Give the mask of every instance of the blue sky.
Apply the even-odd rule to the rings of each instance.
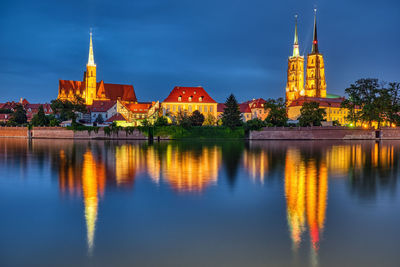
[[[318,33],[320,52],[324,54],[328,93],[341,94],[349,84],[360,78],[376,77],[386,81],[400,81],[400,1],[394,0],[334,0],[296,0],[267,1],[263,0],[212,0],[194,1],[172,0],[120,1],[47,1],[1,0],[0,8],[0,103],[25,97],[31,102],[44,102],[56,98],[59,79],[82,80],[88,56],[89,40],[89,29],[93,27],[95,59],[98,79],[110,83],[120,83],[133,84],[139,101],[163,100],[175,86],[203,86],[217,102],[223,102],[230,93],[234,93],[240,101],[258,97],[269,98],[283,97],[285,92],[287,60],[292,51],[294,24],[294,14],[299,13],[300,52],[306,55],[311,49],[313,17],[313,7],[318,6]]]

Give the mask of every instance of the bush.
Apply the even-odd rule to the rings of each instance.
[[[255,119],[254,119],[247,121],[244,125],[245,130],[248,131],[256,130],[257,131],[268,125],[263,121],[257,118]]]
[[[191,120],[191,125],[196,126],[201,126],[203,123],[205,119],[203,114],[202,114],[197,110],[195,110],[191,115],[189,118],[190,122]]]

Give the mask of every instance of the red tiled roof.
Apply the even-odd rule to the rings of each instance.
[[[105,83],[101,81],[97,83],[97,90],[96,95],[101,98],[106,98],[114,101],[120,99],[123,101],[131,101],[136,102],[137,100],[134,89],[132,85],[114,84],[109,83]],[[64,90],[67,96],[71,90],[72,94],[76,94],[78,90],[81,95],[85,91],[85,83],[80,81],[64,80],[59,80],[59,91]]]
[[[239,108],[241,113],[251,113],[251,110],[248,104],[244,103],[240,104],[239,103]]]
[[[119,113],[117,113],[111,117],[107,120],[106,121],[106,122],[121,121],[126,121],[125,117],[121,114]]]
[[[306,102],[316,102],[320,104],[320,107],[333,107],[340,108],[341,106],[342,101],[343,103],[344,98],[326,98],[310,97],[306,97],[302,96],[304,97],[299,97],[299,98],[291,102],[289,106],[292,107],[297,106],[301,106]]]
[[[153,103],[124,103],[124,104],[128,110],[129,109],[131,112],[136,113],[147,113],[150,108],[151,108],[152,104]]]
[[[106,112],[116,104],[116,101],[99,101],[95,100],[92,105],[88,107],[89,111],[92,112]]]
[[[244,102],[245,103],[249,105],[251,109],[256,108],[264,108],[264,105],[266,102],[267,101],[261,98],[257,98],[259,99],[255,99]]]
[[[216,101],[210,97],[208,93],[205,91],[203,87],[178,87],[178,86],[173,89],[169,95],[163,102],[170,102],[201,103],[216,103]],[[181,101],[179,101],[179,97],[181,97]]]

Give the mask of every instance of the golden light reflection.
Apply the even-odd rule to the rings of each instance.
[[[180,192],[186,192],[184,191],[194,192],[192,191],[200,192],[207,186],[211,184],[215,184],[217,181],[218,172],[221,161],[221,152],[219,148],[215,147],[203,147],[200,153],[192,150],[182,151],[177,147],[173,147],[172,145],[168,145],[166,153],[166,159],[162,165],[162,172],[166,181],[176,190]]]
[[[87,228],[87,242],[88,246],[89,254],[93,251],[95,231],[97,218],[99,197],[98,196],[98,192],[103,193],[105,182],[105,170],[104,165],[98,163],[94,160],[93,155],[89,149],[84,155],[83,163],[82,176],[82,185],[84,202],[85,210],[85,216]]]
[[[254,182],[257,179],[259,179],[261,183],[264,183],[265,175],[268,170],[269,163],[268,160],[269,160],[267,152],[264,150],[259,151],[259,153],[256,153],[252,151],[246,150],[245,150],[243,159],[243,163],[245,168]]]
[[[291,237],[295,250],[299,247],[302,240],[302,235],[306,228],[306,220],[307,222],[308,230],[313,250],[317,252],[319,247],[320,237],[323,231],[326,214],[328,183],[328,173],[326,165],[323,160],[318,161],[312,158],[305,160],[300,153],[300,150],[288,148],[285,162],[285,193],[287,204],[287,218]]]

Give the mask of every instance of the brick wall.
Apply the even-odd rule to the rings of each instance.
[[[282,128],[279,127],[275,128],[265,128],[260,131],[254,131],[250,132],[249,138],[252,140],[347,140],[368,139],[375,140],[375,130],[371,129],[367,129],[357,128],[350,129],[345,127],[306,127],[286,128]],[[399,139],[400,137],[400,129],[399,131]]]
[[[10,137],[27,138],[28,136],[28,131],[27,127],[0,127],[0,137]]]
[[[125,131],[121,131],[117,134],[113,134],[110,136],[106,135],[102,129],[97,132],[99,133],[91,132],[90,135],[88,131],[79,131],[67,130],[66,128],[58,127],[34,127],[32,130],[32,138],[43,139],[51,138],[52,139],[103,139],[134,140],[142,140],[148,138],[138,131],[134,131],[133,133],[127,135]]]

